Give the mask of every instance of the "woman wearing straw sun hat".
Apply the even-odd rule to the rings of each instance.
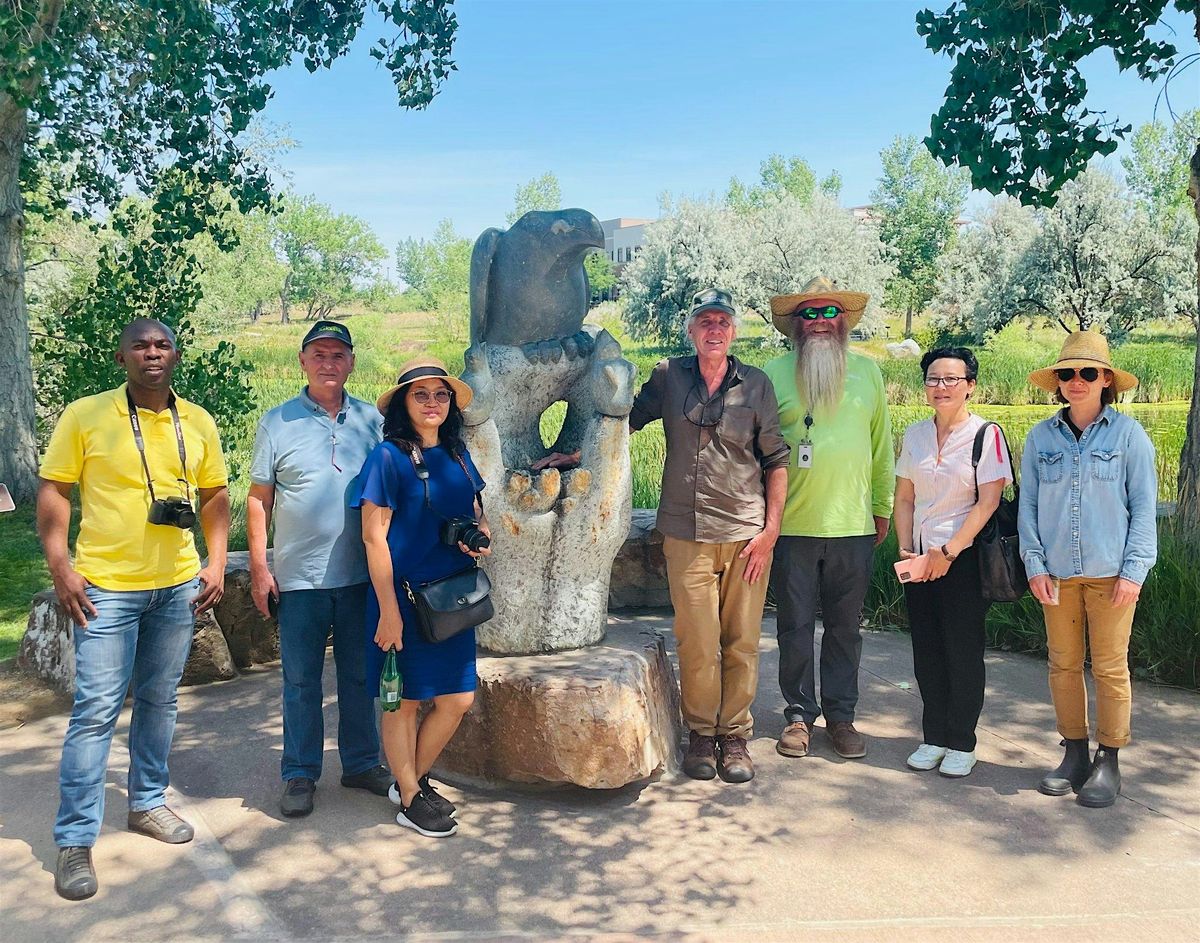
[[[1050,689],[1065,755],[1059,766],[1040,781],[1039,791],[1050,796],[1076,792],[1078,804],[1095,808],[1111,806],[1121,790],[1117,751],[1130,742],[1131,688],[1128,662],[1129,640],[1136,602],[1145,579],[1157,556],[1157,477],[1153,444],[1139,423],[1111,407],[1117,395],[1138,385],[1136,376],[1113,367],[1105,337],[1088,330],[1069,334],[1056,363],[1030,374],[1030,382],[1052,394],[1065,407],[1031,429],[1024,445],[1019,515],[1020,547],[1033,595],[1042,603],[1047,633]],[[1096,697],[1098,749],[1089,763],[1089,724],[1084,676],[1085,633],[1089,644]]]
[[[471,566],[473,558],[490,554],[490,532],[482,512],[481,493],[485,485],[462,441],[462,410],[472,399],[472,389],[433,358],[416,358],[402,365],[397,382],[376,403],[383,416],[383,442],[370,454],[359,475],[360,493],[353,505],[362,507],[362,529],[371,581],[366,630],[368,690],[377,687],[385,650],[396,648],[402,681],[400,708],[383,716],[381,740],[396,783],[389,797],[400,807],[396,822],[430,838],[454,834],[453,805],[429,783],[428,773],[473,701],[476,684],[474,628],[437,643],[424,640],[404,585],[435,581]],[[473,548],[443,533],[446,518],[472,518],[489,543],[469,535]],[[433,709],[419,720],[418,708],[423,700],[433,700]]]

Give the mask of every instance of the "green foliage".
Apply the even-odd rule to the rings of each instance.
[[[514,195],[514,207],[505,218],[510,226],[528,212],[539,210],[556,210],[562,207],[561,186],[555,174],[549,171],[538,177],[532,178],[529,182],[517,188]]]
[[[469,284],[472,241],[455,233],[451,219],[442,219],[431,240],[404,239],[397,245],[396,254],[398,275],[421,297],[422,305],[435,313],[440,335],[457,343],[466,340],[469,314]]]
[[[282,200],[282,210],[274,224],[274,243],[287,266],[283,284],[284,304],[299,303],[305,305],[308,319],[326,318],[336,306],[353,298],[377,276],[379,263],[387,256],[386,250],[363,220],[348,214],[336,214],[327,206],[310,197],[289,196]]]
[[[596,302],[606,292],[615,286],[616,282],[614,268],[612,263],[603,251],[595,251],[585,256],[584,266],[588,279],[592,301]]]
[[[1169,229],[1181,211],[1195,223],[1192,203],[1187,193],[1189,176],[1189,161],[1200,140],[1200,109],[1192,109],[1183,113],[1169,126],[1157,121],[1142,125],[1134,133],[1130,141],[1130,154],[1121,158],[1128,187],[1141,203],[1155,224]]]
[[[922,311],[933,298],[937,285],[939,259],[954,240],[957,220],[966,201],[968,183],[964,172],[939,166],[915,137],[896,137],[881,153],[882,173],[871,199],[881,214],[880,240],[895,252],[896,274],[887,282],[886,303],[892,311]]]
[[[201,405],[213,415],[219,428],[229,428],[229,423],[252,411],[254,402],[249,380],[250,365],[237,357],[232,343],[224,340],[208,350],[191,345],[196,334],[189,318],[200,300],[200,267],[191,241],[174,241],[158,227],[161,221],[145,201],[130,200],[115,212],[110,224],[111,237],[104,241],[98,257],[95,278],[86,291],[64,310],[46,313],[43,319],[44,334],[35,345],[38,368],[37,394],[43,439],[65,406],[75,399],[110,389],[124,381],[124,374],[113,358],[122,328],[137,316],[162,320],[176,332],[178,346],[183,355],[171,385],[180,395]]]
[[[1094,156],[1111,154],[1130,129],[1084,106],[1087,88],[1078,66],[1090,54],[1108,48],[1120,69],[1134,68],[1142,79],[1153,79],[1169,73],[1178,51],[1171,43],[1151,39],[1148,32],[1161,18],[1167,0],[1127,0],[1121,3],[1074,0],[954,0],[943,13],[926,9],[916,14],[917,31],[935,53],[946,53],[954,62],[941,109],[934,115],[926,143],[933,157],[968,169],[975,188],[1012,195],[1029,204],[1052,205],[1060,188],[1083,170]],[[1178,8],[1195,10],[1195,0],[1175,0]]]
[[[759,184],[747,187],[736,177],[732,178],[725,199],[726,205],[740,213],[762,208],[783,196],[791,196],[802,204],[808,204],[818,188],[816,177],[807,161],[798,156],[784,157],[778,154],[772,154],[760,164]],[[821,192],[836,200],[840,193],[842,182],[840,174],[836,170],[818,184]]]
[[[231,244],[222,249],[207,231],[195,238],[194,249],[201,271],[200,280],[201,298],[191,319],[199,333],[212,335],[228,331],[234,322],[247,316],[255,321],[269,307],[277,303],[288,270],[278,258],[273,244],[275,217],[263,210],[256,209],[244,214],[231,204],[220,222],[221,228],[232,234]]]

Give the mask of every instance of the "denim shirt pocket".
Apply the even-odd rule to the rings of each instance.
[[[1038,478],[1041,483],[1054,483],[1062,479],[1064,463],[1064,453],[1060,451],[1046,452],[1038,451]]]
[[[1122,454],[1121,450],[1093,449],[1091,453],[1091,465],[1092,477],[1097,480],[1112,481],[1117,479],[1122,464],[1120,460]]]

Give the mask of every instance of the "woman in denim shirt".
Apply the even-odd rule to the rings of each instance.
[[[1112,366],[1107,343],[1101,334],[1083,331],[1070,334],[1055,365],[1030,374],[1030,382],[1051,392],[1065,408],[1032,428],[1025,442],[1019,515],[1020,546],[1033,594],[1042,604],[1047,630],[1050,690],[1065,751],[1063,762],[1042,780],[1038,790],[1051,796],[1076,792],[1079,804],[1095,808],[1111,806],[1121,790],[1117,754],[1130,740],[1131,688],[1127,653],[1136,601],[1157,552],[1156,514],[1157,483],[1154,447],[1139,422],[1111,408],[1117,394],[1137,386],[1137,378]],[[1087,696],[1083,675],[1086,633],[1090,648],[1096,698],[1098,750],[1089,764]]]

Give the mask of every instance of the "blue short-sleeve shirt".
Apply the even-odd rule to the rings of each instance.
[[[350,505],[363,464],[382,437],[382,417],[374,405],[346,394],[341,411],[333,418],[307,395],[307,387],[301,394],[267,412],[258,425],[251,466],[251,479],[256,484],[274,486],[274,572],[281,591],[329,589],[366,582],[369,578],[361,532],[360,512]]]

